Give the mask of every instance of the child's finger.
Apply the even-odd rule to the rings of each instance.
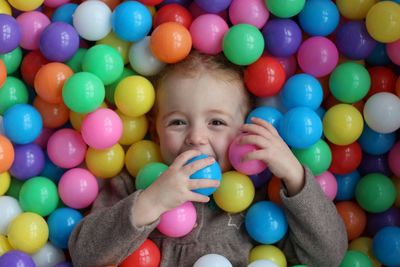
[[[244,161],[255,160],[261,160],[268,164],[269,160],[271,156],[269,152],[266,150],[256,150],[251,152],[250,152],[244,155],[241,159],[244,163]]]
[[[192,190],[204,188],[215,188],[219,186],[220,182],[217,180],[202,178],[204,179],[190,179],[188,183],[189,190]]]
[[[270,123],[262,119],[256,117],[252,117],[251,120],[254,123],[262,126],[274,135],[277,136],[279,136],[279,134],[276,128]]]
[[[269,130],[264,127],[260,125],[251,123],[252,124],[244,124],[241,128],[241,130],[247,133],[260,135],[266,137],[264,138],[268,138],[272,136],[272,134]]]
[[[183,168],[186,174],[190,175],[201,169],[206,167],[214,163],[215,161],[216,160],[212,157],[209,157],[197,160],[196,160],[185,165]]]
[[[267,139],[263,136],[255,134],[248,134],[250,135],[245,135],[240,138],[240,144],[250,144],[255,145],[260,148],[265,148],[269,146],[269,140]]]
[[[184,166],[187,162],[188,160],[192,159],[192,158],[200,155],[201,153],[200,151],[196,150],[188,150],[184,152],[177,156],[173,163],[172,162],[171,166],[175,166],[179,167]]]
[[[209,197],[198,193],[192,192],[191,191],[188,199],[188,201],[190,201],[204,203],[209,202],[210,198]]]

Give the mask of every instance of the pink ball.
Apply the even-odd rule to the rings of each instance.
[[[391,43],[387,43],[386,46],[386,51],[389,58],[394,64],[399,65],[400,65],[400,40],[398,40],[396,41]]]
[[[337,181],[335,177],[331,172],[327,171],[326,171],[320,175],[315,177],[320,185],[327,198],[331,200],[334,200],[336,196],[338,188]]]
[[[241,160],[243,156],[252,151],[258,150],[257,146],[250,144],[239,144],[238,142],[242,135],[237,136],[230,145],[228,155],[231,163],[235,170],[247,175],[252,175],[260,173],[268,167],[263,161],[259,160],[251,160],[242,162]]]
[[[231,21],[233,25],[244,23],[252,25],[260,29],[265,25],[269,17],[269,12],[266,7],[265,0],[233,0],[230,5],[229,10],[229,16]]]
[[[388,163],[390,170],[394,173],[396,177],[400,177],[400,142],[397,142],[391,149],[388,155]]]
[[[72,0],[44,0],[44,5],[45,5],[51,8],[56,8],[60,6],[70,2]]]
[[[171,210],[164,213],[160,216],[160,222],[157,227],[158,230],[165,235],[171,237],[180,237],[184,236],[190,232],[191,232],[196,222],[197,216],[196,210],[192,202],[186,202],[181,205]]]
[[[190,27],[190,31],[192,38],[193,47],[202,52],[208,54],[214,55],[220,53],[222,50],[222,43],[224,35],[229,29],[227,23],[220,16],[213,14],[206,14],[198,17],[194,19]]]
[[[39,136],[35,139],[34,143],[38,145],[43,149],[46,149],[47,145],[47,143],[49,139],[54,132],[55,131],[53,128],[49,128],[43,127],[41,132]]]
[[[300,68],[306,73],[318,78],[325,76],[329,74],[333,71],[337,64],[339,58],[338,51],[334,43],[326,37],[316,36],[308,39],[301,44],[298,51],[297,57]]]
[[[98,185],[97,181],[95,177],[92,173],[85,169],[81,168],[75,168],[69,170],[62,175],[58,185],[58,189],[60,197],[64,203],[69,207],[77,209],[85,208],[92,204],[96,198],[98,193]]]
[[[30,12],[25,12],[18,16],[16,19],[20,27],[21,33],[21,37],[20,46],[25,49],[30,50],[34,50],[39,49],[40,36],[43,31],[50,23],[50,21],[48,17],[42,13],[37,11],[28,11]]]
[[[81,129],[81,133],[84,141],[91,147],[97,149],[102,149],[109,148],[116,144],[119,140],[122,135],[123,126],[120,118],[116,112],[110,109],[106,108],[100,108],[95,111],[87,115],[84,119],[82,123]]]
[[[62,168],[72,168],[77,166],[83,162],[84,160],[87,147],[80,134],[80,133],[75,130],[66,128],[58,130],[51,135],[47,143],[47,152],[50,159],[54,164]]]

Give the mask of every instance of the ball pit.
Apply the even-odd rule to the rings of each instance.
[[[399,250],[400,200],[400,144],[398,140],[400,124],[400,1],[353,0],[319,1],[291,0],[153,0],[128,1],[114,0],[91,1],[86,0],[0,0],[0,266],[16,266],[17,262],[27,266],[70,266],[67,243],[73,229],[90,208],[98,193],[98,180],[112,178],[125,167],[136,180],[137,188],[146,189],[168,166],[163,164],[158,145],[150,140],[151,126],[147,117],[156,100],[152,77],[161,71],[165,65],[181,61],[194,49],[212,55],[223,53],[228,60],[244,69],[245,86],[256,99],[257,107],[246,117],[260,117],[274,125],[300,162],[311,170],[327,197],[334,202],[345,223],[350,247],[340,266],[400,266]],[[226,178],[214,194],[216,204],[224,211],[253,213],[254,189],[266,188],[265,196],[276,203],[281,203],[279,192],[281,182],[263,165],[255,171],[230,159],[238,172],[225,173]],[[190,203],[184,203],[188,216],[186,221],[176,223],[177,213],[166,215],[159,227],[164,234],[175,237],[187,235],[194,226],[196,211]],[[269,245],[261,245],[262,257],[254,250],[250,255],[248,266],[286,266],[286,258]],[[140,253],[151,253],[151,259],[145,266],[159,266],[161,250],[147,239],[144,244],[122,263],[122,267],[144,261]],[[208,254],[198,260],[194,267],[232,266],[229,260],[218,254]],[[254,219],[247,227],[253,239],[268,243],[278,240],[282,232],[271,242],[252,230],[268,226],[260,224],[261,219]],[[233,158],[249,152],[237,149],[231,153]],[[235,185],[243,186],[245,194],[241,196],[235,189]]]

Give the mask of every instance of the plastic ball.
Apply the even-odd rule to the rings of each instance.
[[[59,182],[58,187],[59,195],[61,199],[67,206],[72,208],[77,209],[85,208],[91,205],[96,198],[98,193],[99,188],[98,183],[96,177],[87,170],[82,168],[74,168],[65,172],[62,176]]]
[[[7,76],[7,69],[5,64],[3,60],[0,59],[0,88],[3,87],[4,84],[6,80]]]
[[[10,196],[16,199],[20,198],[19,197],[19,193],[22,186],[24,182],[20,180],[16,179],[11,179],[11,183],[9,188],[6,194],[8,195],[6,196]]]
[[[118,143],[108,148],[102,149],[88,148],[85,158],[85,162],[87,167],[91,173],[100,178],[110,178],[115,176],[120,173],[124,166],[124,160],[125,154],[122,146]]]
[[[181,5],[177,4],[168,4],[163,6],[157,11],[157,12],[154,17],[153,22],[153,28],[155,28],[161,24],[167,22],[176,22],[181,24],[187,28],[188,30],[192,23],[192,14],[186,8]]]
[[[365,125],[362,133],[358,141],[363,151],[369,154],[376,155],[385,154],[383,153],[389,152],[392,147],[396,141],[396,136],[394,132],[385,134],[383,133],[379,133],[373,130],[366,125]]]
[[[15,154],[14,161],[10,169],[10,174],[17,179],[26,180],[32,177],[40,174],[44,167],[45,156],[43,151],[38,145],[33,143],[28,144],[15,146],[14,148]]]
[[[145,189],[153,183],[162,173],[168,169],[168,166],[163,163],[159,162],[150,162],[142,167],[139,171],[135,180],[135,185],[137,189]]]
[[[136,1],[131,1],[127,2],[124,2],[118,5],[114,10],[111,17],[111,22],[112,28],[116,35],[123,40],[130,42],[136,42],[140,40],[146,36],[150,32],[152,24],[152,20],[151,15],[148,9],[142,4]]]
[[[399,242],[400,238],[400,227],[389,226],[391,227],[386,227],[382,229],[374,236],[372,245],[373,249],[373,252],[376,257],[378,261],[385,265],[390,266],[398,266],[400,263],[400,246]]]
[[[6,171],[7,172],[0,173],[0,196],[4,195],[8,190],[10,186],[11,180],[10,174]]]
[[[222,179],[220,185],[213,195],[215,201],[219,208],[227,212],[234,213],[243,211],[248,208],[251,204],[254,198],[255,194],[255,189],[251,179],[247,176],[239,172],[233,171],[229,171],[222,174]]]
[[[141,140],[146,136],[148,129],[148,121],[146,116],[142,115],[143,116],[134,117],[128,116],[123,114],[117,110],[117,114],[118,114],[121,120],[123,125],[123,129],[121,138],[119,139],[119,143],[122,145],[130,145],[136,142]]]
[[[247,24],[238,24],[231,27],[226,33],[223,38],[223,42],[222,46],[224,55],[226,56],[228,60],[237,65],[249,65],[253,63],[259,59],[263,52],[265,46],[263,37],[260,31],[254,26]],[[237,51],[241,51],[241,53],[237,53]]]
[[[223,38],[225,34],[229,29],[226,21],[219,16],[215,14],[203,14],[194,19],[190,27],[190,32],[192,39],[193,47],[201,52],[212,55],[216,55],[222,51],[222,46]]]
[[[388,43],[396,41],[400,38],[400,4],[390,1],[383,1],[374,4],[369,10],[366,16],[365,22],[368,33],[376,40],[382,43]]]
[[[45,5],[52,8],[56,8],[62,5],[66,4],[72,0],[44,0],[44,5]]]
[[[329,74],[333,71],[337,64],[339,59],[338,51],[335,45],[332,41],[325,37],[320,36],[316,36],[306,39],[300,46],[297,55],[298,63],[301,69],[306,73],[318,78],[325,76]]]
[[[348,250],[345,255],[340,265],[342,267],[362,266],[369,267],[373,267],[371,261],[367,255],[359,251]]]
[[[52,134],[48,141],[47,146],[47,152],[50,159],[54,164],[62,168],[72,168],[77,166],[83,162],[85,156],[86,150],[86,145],[79,132],[75,130],[66,128],[65,129],[61,129]]]
[[[400,40],[397,40],[397,41],[386,44],[386,49],[387,55],[394,64],[399,65],[400,65],[400,53],[398,53],[400,46]]]
[[[14,148],[10,140],[6,137],[2,135],[0,135],[0,173],[2,173],[10,169],[13,163],[15,155]]]
[[[397,77],[392,69],[386,66],[376,66],[368,68],[368,70],[371,80],[371,86],[368,92],[367,97],[369,97],[376,93],[385,92],[394,93],[395,91],[396,85],[396,81]]]
[[[64,251],[59,248],[55,247],[53,243],[47,242],[41,249],[31,256],[37,266],[54,266],[58,263],[65,261],[65,256]]]
[[[268,260],[274,263],[279,267],[283,267],[287,266],[287,261],[285,256],[281,249],[275,246],[271,245],[257,245],[251,249],[249,256],[249,261],[250,263],[261,260]]]
[[[378,173],[380,173],[389,176],[392,174],[388,165],[387,155],[383,154],[384,155],[372,155],[365,153],[364,152],[362,159],[362,160],[358,168],[358,170],[362,176],[369,174]]]
[[[392,206],[395,201],[397,192],[393,182],[386,176],[382,174],[378,173],[372,173],[365,176],[361,179],[357,185],[355,193],[356,199],[362,208],[367,211],[373,213],[382,212],[386,210]]]
[[[289,18],[299,14],[304,7],[306,1],[304,0],[266,0],[265,2],[268,9],[272,14],[280,18]]]
[[[230,162],[234,168],[236,170],[244,174],[248,175],[252,175],[260,173],[267,168],[267,164],[260,160],[252,160],[242,161],[242,158],[249,153],[253,152],[259,149],[258,147],[252,144],[239,144],[240,140],[244,135],[239,135],[230,143],[228,154]]]
[[[357,140],[360,136],[362,132],[364,123],[363,118],[359,111],[354,107],[348,104],[338,104],[328,109],[323,119],[324,134],[329,141],[337,145],[347,145],[352,143]]]
[[[23,59],[20,67],[21,73],[21,75],[24,81],[29,85],[33,87],[34,85],[34,81],[37,73],[41,67],[49,63],[50,63],[40,52],[40,50],[33,50],[35,51],[31,51],[25,55]],[[22,57],[22,51],[21,53],[21,59]]]
[[[253,118],[253,117],[262,119],[267,122],[271,124],[277,129],[278,129],[280,121],[283,115],[280,111],[273,107],[267,106],[259,106],[254,109],[247,115],[246,119],[246,123],[251,123],[251,118]]]
[[[267,168],[262,172],[258,174],[252,175],[249,176],[256,190],[261,188],[262,187],[272,178],[272,174],[270,170]]]
[[[207,254],[202,256],[194,263],[193,267],[233,267],[229,260],[225,257],[221,255],[217,254]]]
[[[400,177],[400,163],[399,165],[400,159],[400,142],[396,142],[396,143],[390,150],[388,156],[388,163],[391,171],[398,177]]]
[[[50,179],[55,183],[58,184],[59,180],[66,170],[57,166],[49,159],[47,155],[46,156],[45,165],[42,171],[39,175],[40,176],[46,177]]]
[[[33,101],[33,106],[37,109],[41,116],[43,121],[43,127],[48,128],[57,128],[62,126],[68,122],[69,116],[69,112],[70,112],[66,105],[63,103],[56,104],[52,104],[48,103],[38,96],[36,96]]]
[[[49,229],[49,239],[53,245],[61,249],[65,249],[68,248],[68,240],[73,230],[81,220],[83,218],[82,214],[78,211],[74,209],[68,208],[60,208],[52,212],[48,218],[47,221]]]
[[[335,177],[331,172],[327,171],[325,171],[325,172],[315,177],[320,185],[327,198],[333,201],[335,199],[337,192],[337,182]]]
[[[86,54],[87,50],[86,48],[78,48],[78,49],[71,59],[66,62],[65,63],[75,72],[73,73],[81,72],[82,70],[81,64],[84,56]]]
[[[220,166],[218,162],[214,162],[214,163],[197,171],[191,175],[190,174],[190,179],[208,179],[221,181],[222,175]],[[193,190],[194,192],[208,196],[214,193],[217,189],[218,188],[200,188],[202,189],[197,189]],[[199,155],[201,156],[197,156],[191,159],[186,163],[189,164],[197,160],[203,159],[208,157],[207,155],[203,154]]]
[[[373,50],[364,61],[372,66],[386,65],[390,63],[391,61],[388,56],[386,50],[386,46],[387,44],[380,43],[378,42]]]
[[[353,1],[343,0],[336,0],[336,4],[338,8],[341,15],[346,18],[351,19],[357,20],[358,19],[364,19],[366,16],[369,10],[377,1],[378,0],[357,0]]]
[[[22,210],[19,204],[18,200],[10,196],[0,196],[0,227],[0,234],[2,235],[6,235],[8,227],[13,220],[20,214],[22,213]]]
[[[6,73],[9,74],[13,74],[20,66],[22,59],[22,51],[20,47],[17,47],[17,48],[10,52],[5,54],[0,54],[0,61],[1,59],[4,63],[6,68]]]
[[[336,207],[337,211],[344,223],[346,230],[348,238],[350,241],[361,236],[366,226],[367,218],[365,211],[356,203],[351,201],[344,201],[336,203]]]
[[[29,2],[22,0],[8,0],[9,4],[16,9],[22,11],[30,11],[34,10],[42,5],[44,1],[42,0],[37,0],[27,1]]]
[[[229,7],[229,18],[233,25],[240,24],[249,24],[254,26],[260,29],[265,25],[269,17],[269,12],[265,4],[265,1],[261,0],[233,0]]]
[[[134,71],[130,68],[124,67],[123,71],[121,75],[116,81],[109,85],[105,87],[105,96],[106,102],[113,106],[115,106],[115,99],[114,97],[116,88],[118,85],[120,81],[129,76],[135,75],[135,71]]]
[[[160,262],[161,256],[160,250],[154,242],[149,239],[146,239],[133,253],[123,260],[119,266],[122,267],[128,267],[132,266],[143,267],[155,267],[159,266]]]
[[[46,243],[48,239],[49,231],[48,226],[45,220],[39,215],[35,213],[25,212],[18,215],[10,224],[8,228],[8,240],[10,244],[14,249],[22,251],[31,254],[36,252],[43,247]]]
[[[27,104],[29,95],[28,94],[28,90],[24,83],[20,80],[19,79],[12,76],[8,76],[2,86],[0,92],[0,114],[4,114],[5,111],[12,106],[16,104]]]
[[[248,210],[246,214],[245,221],[245,227],[247,232],[252,239],[262,244],[272,244],[281,240],[287,232],[288,226],[287,222],[286,217],[283,211],[279,206],[274,203],[270,201],[261,201],[252,205]]]
[[[176,22],[167,22],[158,26],[152,33],[150,39],[150,48],[154,56],[164,63],[175,63],[180,61],[184,59],[190,53],[192,46],[192,39],[189,30],[182,25]]]
[[[131,145],[126,152],[125,161],[125,166],[130,174],[136,177],[140,169],[147,164],[151,162],[162,162],[162,159],[159,146],[155,142],[148,140],[141,140]]]
[[[367,216],[367,224],[365,232],[364,231],[365,235],[373,237],[374,236],[375,236],[378,231],[385,227],[390,226],[398,226],[400,223],[400,210],[396,207],[393,206],[385,211],[380,213],[368,213]]]
[[[51,20],[54,22],[62,22],[67,23],[71,25],[73,25],[73,15],[78,6],[78,5],[73,3],[69,3],[60,6],[55,9],[52,15]]]
[[[368,237],[361,237],[354,239],[349,245],[349,250],[354,250],[359,251],[365,254],[369,257],[372,262],[372,265],[375,267],[380,267],[381,265],[376,259],[372,251],[372,239]]]
[[[165,63],[159,60],[155,57],[151,51],[150,46],[150,38],[151,37],[147,36],[136,43],[131,46],[129,50],[129,57],[130,67],[138,73],[145,76],[151,76],[155,75],[161,71],[165,67]]]
[[[12,11],[10,6],[7,0],[0,0],[0,13],[3,14],[12,15]]]
[[[338,188],[335,200],[340,201],[350,200],[354,199],[355,191],[357,184],[360,179],[360,175],[358,171],[354,171],[352,172],[347,174],[339,175],[335,175],[337,183]]]
[[[262,56],[255,61],[255,62],[251,64],[245,69],[244,76],[244,81],[247,89],[254,95],[260,97],[267,97],[277,95],[282,88],[285,82],[286,77],[285,70],[277,59],[272,57],[266,56]]]
[[[28,11],[30,12],[25,12],[18,16],[16,19],[19,25],[21,31],[21,35],[20,46],[27,50],[32,50],[39,49],[40,37],[45,28],[51,23],[48,17],[42,13],[38,11]]]
[[[0,39],[0,54],[4,54],[10,52],[16,48],[17,48],[20,42],[21,38],[21,32],[18,24],[15,18],[9,15],[5,14],[0,14],[0,28],[2,29],[2,33]]]
[[[104,100],[105,96],[105,90],[104,85],[100,79],[94,74],[87,72],[80,72],[72,75],[64,84],[62,91],[63,100],[67,107],[73,111],[79,113],[88,113],[93,111],[99,107]]]
[[[163,234],[169,237],[181,237],[186,235],[191,232],[196,222],[197,216],[196,210],[194,206],[191,202],[186,202],[181,205],[175,208],[163,213],[160,217],[160,221],[158,225],[157,224],[157,229]]]
[[[2,255],[0,258],[0,266],[17,267],[36,267],[35,263],[30,255],[21,251],[15,250],[10,250]]]
[[[321,120],[314,110],[306,107],[297,107],[289,110],[282,118],[280,123],[279,132],[282,137],[290,147],[294,148],[298,148],[302,149],[307,148],[314,144],[321,138],[322,134],[322,124]]]
[[[400,101],[399,97],[392,93],[383,92],[372,95],[367,101],[364,106],[364,110],[363,112],[365,121],[370,128],[375,131],[379,133],[390,133],[396,131],[400,126],[400,119],[397,115],[400,111]]]
[[[328,170],[335,174],[339,174],[343,175],[355,171],[359,166],[363,157],[361,148],[358,142],[356,142],[346,145],[338,145],[330,143],[329,145],[332,153],[332,162]]]
[[[149,80],[141,76],[133,75],[125,78],[117,85],[114,96],[116,105],[120,112],[128,116],[135,117],[141,116],[148,112],[152,107],[155,101],[155,91],[153,86]]]
[[[273,262],[274,261],[268,260],[258,260],[256,261],[255,261],[249,264],[247,267],[280,267]]]
[[[218,13],[228,8],[230,5],[232,1],[233,0],[194,0],[195,3],[202,9],[208,13]]]

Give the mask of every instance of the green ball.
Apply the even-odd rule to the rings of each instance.
[[[4,114],[4,113],[7,109],[15,104],[26,104],[28,103],[29,95],[27,88],[24,83],[20,80],[12,76],[8,76],[6,79],[5,83],[3,85],[0,89],[0,115]]]
[[[373,266],[371,261],[367,255],[359,251],[351,250],[350,250],[346,252],[345,256],[342,261],[339,267],[355,267],[359,266],[366,267],[371,267]]]
[[[123,59],[118,51],[114,48],[108,45],[100,44],[92,47],[87,51],[83,58],[82,63],[82,70],[86,72],[90,72],[94,74],[101,79],[104,85],[109,85],[116,81],[121,75],[123,71],[124,67]]]
[[[73,75],[65,82],[62,90],[62,94],[64,102],[68,108],[75,112],[85,114],[93,111],[101,105],[105,98],[105,89],[103,84],[101,80],[95,75],[91,73],[87,72],[80,72]]]
[[[371,82],[370,76],[368,72],[365,67],[357,63],[351,62],[346,62],[336,67],[332,73],[329,79],[329,87],[332,94],[336,99],[344,103],[348,103],[349,104],[354,103],[360,100],[366,96],[370,88]]]
[[[28,179],[22,186],[19,195],[19,201],[22,209],[26,212],[33,212],[38,214],[44,217],[48,215],[56,209],[59,201],[57,187],[54,182],[47,178],[39,176]]]
[[[321,139],[311,146],[305,149],[292,149],[292,151],[296,157],[299,161],[301,163],[309,168],[315,176],[321,174],[327,170],[331,164],[332,160],[332,155],[331,150],[328,144],[323,140]]]
[[[108,103],[115,106],[115,102],[114,95],[116,88],[119,82],[123,79],[129,76],[136,75],[137,75],[135,71],[134,71],[129,68],[124,68],[122,73],[120,77],[115,81],[111,84],[105,87],[105,97]]]
[[[301,12],[305,4],[305,0],[265,0],[266,5],[269,11],[274,15],[280,18],[289,18],[294,16]]]
[[[231,27],[228,32],[224,35],[223,42],[223,52],[229,61],[235,64],[240,65],[248,65],[256,61],[262,54],[264,50],[264,39],[262,34],[257,27],[248,24],[238,24]]]
[[[19,195],[21,188],[24,183],[24,181],[19,180],[13,177],[12,176],[10,185],[6,193],[6,195],[13,197],[16,199],[19,199]]]
[[[87,51],[87,49],[85,48],[79,48],[70,59],[66,62],[65,63],[72,69],[74,73],[81,72],[82,70],[82,61]]]
[[[382,212],[390,208],[396,200],[397,192],[396,188],[394,184],[391,179],[384,175],[379,173],[371,173],[361,178],[356,187],[355,194],[356,199],[360,206],[365,210],[372,213],[377,213]]]
[[[158,162],[151,162],[142,167],[139,171],[136,178],[135,183],[137,189],[145,189],[153,183],[162,173],[168,169],[168,166],[162,163]]]
[[[0,54],[0,58],[5,64],[7,70],[7,74],[9,75],[14,73],[14,72],[18,70],[22,61],[22,51],[20,47],[17,47],[12,51],[8,53],[4,54]]]

